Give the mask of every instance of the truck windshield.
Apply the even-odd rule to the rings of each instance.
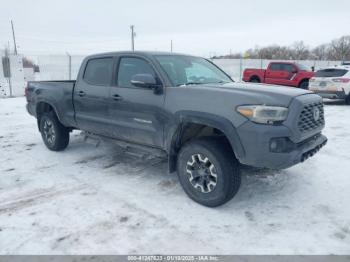
[[[297,63],[296,66],[297,66],[299,70],[304,71],[310,71],[310,68],[302,64]]]
[[[174,86],[193,85],[199,84],[220,83],[225,83],[232,82],[232,79],[217,67],[210,62],[203,58],[197,57],[178,55],[156,55],[155,58],[160,64],[162,68],[165,72]]]

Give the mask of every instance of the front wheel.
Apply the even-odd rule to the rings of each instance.
[[[309,81],[305,81],[307,80],[303,81],[299,84],[299,88],[307,90],[309,86]]]
[[[241,180],[238,163],[231,149],[223,139],[207,137],[193,140],[185,144],[179,152],[177,164],[177,170],[180,182],[184,190],[191,199],[205,206],[214,207],[221,205],[231,200],[238,191],[240,186]]]
[[[40,121],[40,130],[42,138],[47,148],[53,151],[61,151],[65,149],[68,145],[69,143],[69,130],[64,126],[60,123],[57,117],[54,112],[50,111],[52,112],[45,113],[41,116]]]
[[[348,105],[350,105],[350,93],[349,93],[345,100],[345,103]]]

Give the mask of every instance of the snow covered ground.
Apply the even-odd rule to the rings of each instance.
[[[117,146],[103,144],[98,147],[84,142],[79,132],[72,133],[70,146],[64,152],[56,153],[46,149],[37,130],[35,119],[26,113],[24,98],[0,99],[0,254],[125,254],[129,253],[218,254],[350,254],[350,107],[337,103],[327,104],[325,109],[327,125],[324,133],[329,137],[329,143],[316,156],[301,164],[287,170],[277,171],[244,169],[242,187],[234,199],[222,207],[211,209],[196,204],[187,197],[179,185],[176,174],[168,174],[166,162],[162,159],[130,150],[124,151]]]

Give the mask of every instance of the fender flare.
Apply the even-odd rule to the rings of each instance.
[[[44,103],[47,104],[53,108],[54,112],[56,115],[59,121],[61,122],[61,118],[55,105],[51,102],[45,99],[40,99],[36,101],[35,108],[35,115],[37,119],[39,131],[40,131],[40,125],[38,115],[37,113],[38,107],[40,103]]]
[[[176,171],[176,167],[177,155],[179,149],[177,144],[182,135],[183,127],[187,124],[193,123],[194,124],[200,124],[209,126],[217,129],[221,131],[226,137],[229,141],[237,160],[245,156],[245,152],[238,134],[235,128],[229,120],[221,116],[215,115],[210,113],[206,113],[193,111],[180,111],[176,113],[174,120],[170,126],[166,127],[165,132],[166,130],[165,138],[166,146],[166,150],[168,154],[169,162],[169,171],[172,172]]]

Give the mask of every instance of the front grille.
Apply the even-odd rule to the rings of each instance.
[[[317,103],[312,103],[305,105],[299,117],[298,126],[299,130],[301,133],[305,133],[313,130],[319,127],[324,125],[325,121],[324,120],[324,114],[323,103],[321,102],[315,102]],[[317,108],[319,113],[319,117],[317,120],[317,110]],[[315,119],[315,115],[316,117],[317,121]]]

